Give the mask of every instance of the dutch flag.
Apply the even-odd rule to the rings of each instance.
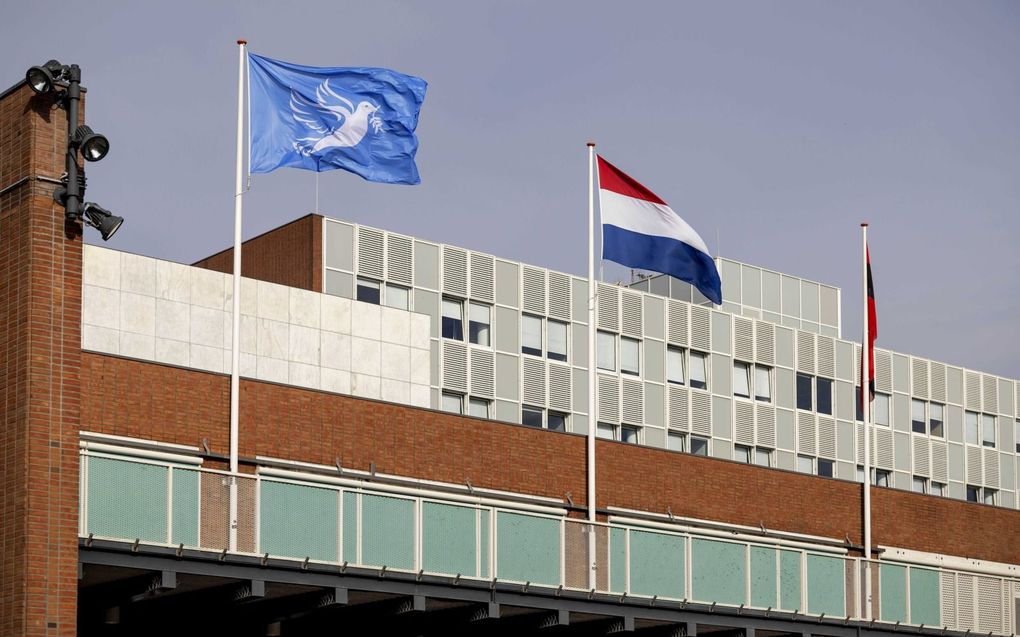
[[[597,159],[602,227],[602,258],[623,265],[667,274],[692,284],[706,297],[717,305],[722,303],[721,282],[715,263],[701,237],[661,199],[641,184],[598,155]]]

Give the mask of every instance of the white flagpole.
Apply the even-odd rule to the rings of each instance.
[[[865,607],[865,620],[871,620],[873,607],[872,600],[871,553],[871,500],[870,417],[871,403],[870,388],[869,307],[868,295],[867,250],[867,223],[861,223],[862,233],[862,297],[863,301],[862,318],[863,335],[862,340],[861,373],[861,387],[860,398],[862,406],[864,453],[863,518],[864,545]]]
[[[588,142],[589,168],[588,210],[589,247],[588,256],[588,327],[589,331],[588,348],[588,425],[587,448],[587,491],[588,517],[590,522],[596,522],[595,449],[595,443],[597,427],[596,416],[596,314],[597,292],[594,274],[594,234],[595,230],[594,213],[595,167],[595,142]],[[597,581],[596,574],[597,563],[596,556],[596,529],[593,524],[589,529],[588,548],[589,566],[588,589],[595,590]]]
[[[238,470],[239,392],[239,350],[240,314],[242,211],[243,197],[243,133],[244,75],[246,56],[246,40],[237,40],[239,53],[237,124],[235,202],[233,262],[232,331],[230,405],[229,466],[231,474],[229,489],[229,551],[237,551],[238,513],[238,492],[236,475]]]

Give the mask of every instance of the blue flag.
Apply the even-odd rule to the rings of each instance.
[[[420,179],[414,159],[418,144],[415,131],[427,84],[424,80],[382,68],[343,67],[325,68],[296,65],[249,53],[250,173],[266,173],[281,167],[293,167],[322,172],[339,168],[355,173],[367,180],[381,183],[418,184]]]

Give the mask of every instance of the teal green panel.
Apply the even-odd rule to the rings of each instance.
[[[880,564],[880,608],[881,620],[906,622],[906,567],[887,564]]]
[[[490,554],[490,541],[491,537],[490,530],[490,514],[489,510],[479,510],[479,516],[480,538],[480,562],[481,566],[480,571],[480,577],[488,579],[490,576],[489,566]]]
[[[476,558],[476,535],[477,513],[473,508],[428,502],[424,502],[422,517],[422,538],[423,558],[422,567],[428,572],[452,575],[459,574],[474,577],[477,569]]]
[[[685,595],[684,576],[685,546],[683,537],[651,532],[630,530],[630,593],[635,595],[656,596],[667,598],[683,599]]]
[[[199,472],[195,470],[174,468],[172,478],[172,543],[193,546],[198,546],[199,506]]]
[[[737,605],[745,603],[745,586],[746,578],[745,557],[746,547],[743,545],[704,539],[692,539],[692,598],[700,602],[714,602]]]
[[[845,577],[843,558],[809,554],[807,558],[807,584],[808,612],[815,614],[825,614],[829,616],[846,616],[845,593]]]
[[[500,580],[527,581],[538,584],[555,585],[560,583],[560,520],[499,511],[497,515],[497,575]]]
[[[933,570],[911,567],[910,572],[910,622],[917,625],[922,624],[929,626],[941,626],[940,607],[940,577],[938,572]]]
[[[763,608],[774,608],[778,606],[777,599],[777,572],[776,568],[777,554],[776,549],[754,546],[750,547],[751,597],[750,605]]]
[[[802,610],[801,593],[801,552],[782,550],[780,554],[780,608],[784,610]]]
[[[618,593],[623,593],[626,589],[626,530],[621,528],[613,527],[610,531],[610,591]]]
[[[353,564],[358,563],[357,548],[358,510],[357,511],[358,493],[345,491],[343,494],[343,517],[342,526],[343,540],[342,544],[343,560]]]
[[[362,563],[367,565],[382,566],[399,569],[414,569],[414,501],[384,496],[362,494]]]
[[[167,467],[91,456],[88,461],[88,507],[87,532],[102,536],[162,543],[167,543]]]
[[[263,480],[261,486],[260,511],[260,552],[283,556],[329,561],[337,561],[338,520],[338,492],[332,489]]]

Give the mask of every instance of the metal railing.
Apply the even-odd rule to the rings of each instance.
[[[596,591],[631,597],[682,601],[820,617],[863,618],[864,561],[821,546],[817,550],[777,543],[743,541],[654,525],[591,523],[510,505],[489,506],[432,496],[390,492],[376,486],[350,486],[310,480],[303,474],[292,479],[274,471],[274,475],[238,475],[238,552],[330,564],[343,564],[463,578],[579,590],[588,590],[589,533],[595,532]],[[88,537],[220,551],[228,547],[230,474],[161,460],[118,456],[86,450],[82,452],[80,535]],[[1009,635],[1013,632],[1012,604],[1020,588],[1013,579],[889,561],[871,561],[874,618],[880,622]]]

